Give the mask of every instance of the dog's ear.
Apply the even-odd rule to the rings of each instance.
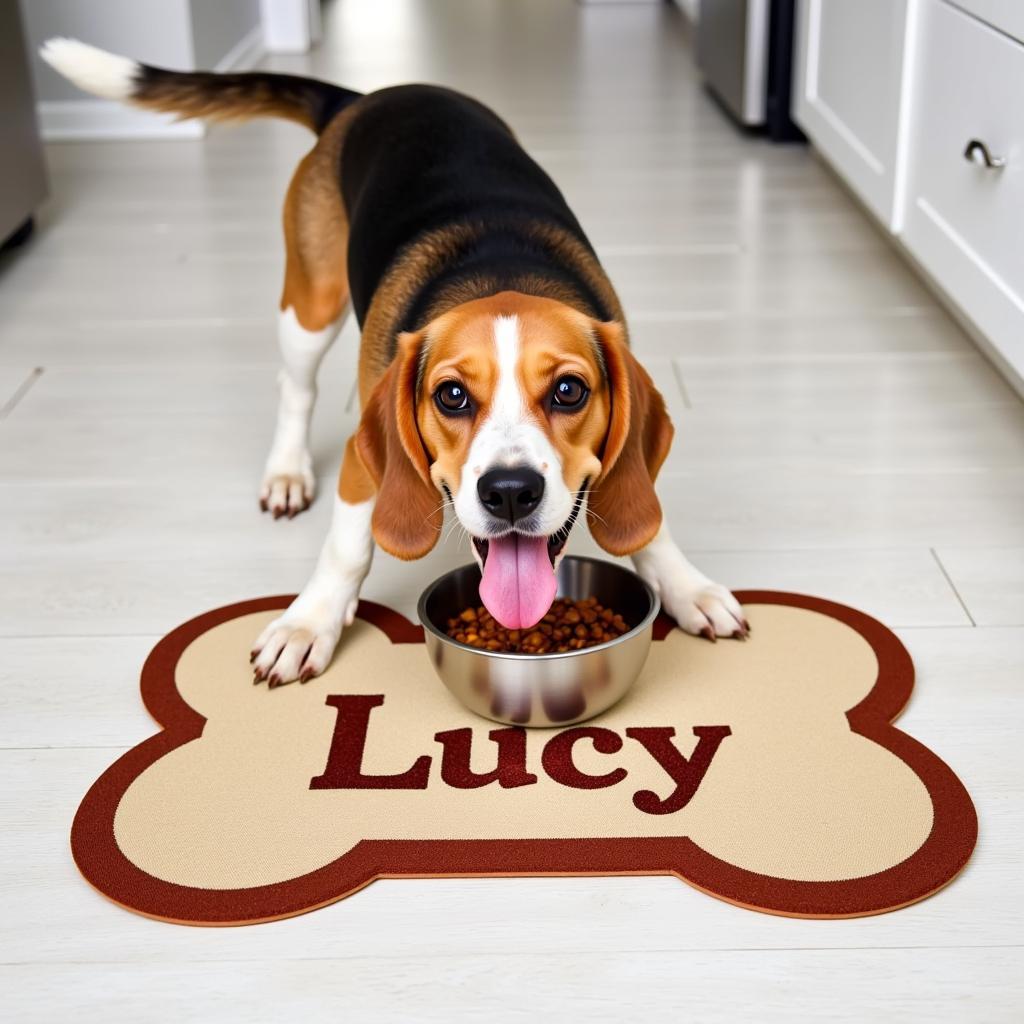
[[[662,513],[654,488],[654,480],[669,450],[674,432],[662,398],[648,374],[628,349],[621,324],[612,322],[594,324],[608,376],[610,400],[609,424],[601,455],[601,474],[590,490],[589,507],[594,514],[590,521],[591,534],[603,549],[614,555],[632,554],[651,541],[661,525]]]
[[[420,333],[399,335],[397,352],[391,365],[374,389],[364,409],[355,440],[359,458],[376,484],[377,492],[372,521],[373,538],[388,553],[405,560],[421,558],[434,547],[439,537],[443,520],[443,508],[439,494],[430,478],[428,458],[416,422],[416,385],[418,357],[423,338]]]

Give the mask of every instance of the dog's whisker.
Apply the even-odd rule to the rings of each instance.
[[[446,498],[440,502],[441,503],[434,507],[428,515],[428,518],[434,515],[438,512],[446,509],[450,503],[450,499]]]
[[[468,532],[458,519],[457,517],[454,517],[442,539],[442,543],[446,543],[455,531],[456,529],[460,529],[465,536],[469,536]]]

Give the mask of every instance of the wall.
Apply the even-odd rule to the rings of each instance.
[[[238,70],[251,67],[263,53],[259,0],[20,0],[32,62],[41,130],[46,139],[103,138],[195,138],[204,135],[203,122],[175,122],[173,118],[86,95],[39,60],[36,51],[45,40],[55,35],[70,36],[150,64],[185,70],[196,69]]]
[[[20,0],[29,47],[33,55],[47,38],[58,35],[74,37],[117,53],[126,54],[145,62],[179,68],[194,68],[193,48],[188,0],[29,0]],[[83,93],[36,57],[32,62],[38,100],[45,101],[77,101],[83,99]]]
[[[701,0],[673,0],[683,11],[691,22],[696,23],[700,15],[700,6]]]
[[[203,69],[213,68],[260,27],[260,0],[189,0],[191,14],[195,67]]]

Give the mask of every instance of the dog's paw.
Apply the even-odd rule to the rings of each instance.
[[[296,681],[304,682],[324,672],[331,660],[341,635],[341,624],[330,626],[289,618],[287,613],[269,624],[255,641],[250,657],[254,671],[253,683],[257,684],[266,680],[270,688]]]
[[[673,583],[661,588],[661,600],[664,609],[686,633],[703,636],[713,642],[719,637],[741,639],[746,639],[750,631],[741,606],[727,588],[708,580],[686,584]]]
[[[315,479],[310,468],[303,468],[291,472],[268,469],[264,476],[260,493],[260,506],[263,511],[269,511],[275,519],[285,516],[292,518],[309,507],[315,495]]]

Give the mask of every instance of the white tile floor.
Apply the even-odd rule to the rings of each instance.
[[[1022,1009],[1024,777],[1019,733],[1024,697],[1024,408],[810,152],[740,137],[701,92],[681,23],[668,6],[579,6],[567,0],[340,0],[328,9],[326,42],[312,57],[274,59],[274,68],[322,75],[361,89],[419,78],[464,88],[497,107],[562,185],[604,257],[631,316],[635,345],[667,392],[680,437],[660,487],[676,532],[698,564],[733,586],[803,590],[849,602],[895,626],[918,663],[919,689],[902,723],[959,771],[979,806],[982,841],[966,873],[938,897],[889,916],[855,921],[799,922],[751,914],[707,898],[672,879],[474,880],[379,882],[354,899],[295,920],[255,928],[200,931],[157,924],[115,909],[78,879],[67,850],[68,823],[85,788],[110,761],[153,729],[137,698],[137,670],[151,642],[188,616],[219,603],[300,587],[326,528],[327,502],[293,522],[273,522],[256,511],[256,485],[271,426],[275,356],[273,321],[282,260],[277,217],[286,180],[310,140],[299,128],[270,122],[214,130],[204,142],[51,145],[52,196],[31,246],[0,264],[0,719],[1,987],[11,1020],[365,1019],[679,1019],[1020,1020]],[[356,337],[351,323],[324,368],[315,437],[318,474],[330,489],[347,428]],[[466,554],[452,544],[411,569],[379,557],[365,593],[410,613],[421,584]]]

